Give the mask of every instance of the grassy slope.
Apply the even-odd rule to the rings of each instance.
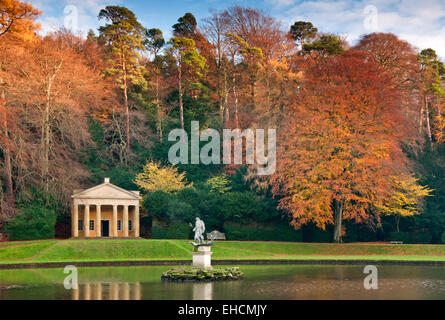
[[[187,240],[43,240],[41,241],[29,241],[0,243],[0,263],[84,261],[127,260],[190,260],[192,248]],[[226,241],[218,242],[212,247],[213,259],[380,259],[403,260],[445,260],[445,245],[400,245],[378,244],[325,244],[303,243],[267,242],[252,242]]]

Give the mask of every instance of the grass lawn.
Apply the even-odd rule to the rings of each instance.
[[[112,240],[102,239],[100,240],[50,240],[7,242],[0,243],[0,263],[54,262],[99,261],[151,260],[191,260],[192,247],[187,240]],[[213,254],[212,259],[217,260],[233,259],[237,260],[250,259],[337,259],[348,260],[352,259],[369,260],[433,260],[440,261],[445,260],[445,245],[400,245],[363,243],[347,244],[295,243],[283,242],[253,242],[231,241],[218,241],[212,248]]]

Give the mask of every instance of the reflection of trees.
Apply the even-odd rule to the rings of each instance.
[[[79,289],[75,290],[72,290],[72,300],[77,300],[81,299],[86,300],[141,300],[141,286],[139,282],[130,283],[128,282],[111,282],[107,283],[101,282],[88,282],[79,284]]]

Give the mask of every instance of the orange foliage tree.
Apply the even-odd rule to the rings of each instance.
[[[407,162],[400,148],[400,140],[405,131],[398,106],[399,97],[398,91],[393,88],[390,77],[382,73],[378,65],[366,59],[363,53],[348,52],[338,56],[327,58],[320,58],[312,62],[305,71],[304,78],[295,101],[286,112],[289,116],[284,124],[278,149],[276,173],[272,179],[274,194],[280,197],[280,207],[288,211],[292,218],[291,224],[297,228],[310,222],[323,229],[329,224],[334,224],[334,242],[341,242],[343,219],[354,220],[359,223],[379,221],[379,211],[374,209],[383,201],[391,196],[391,190],[396,186],[390,177],[400,175],[407,170]]]
[[[4,159],[3,164],[3,172],[5,192],[5,203],[2,203],[2,209],[8,217],[13,217],[15,210],[15,205],[14,190],[12,175],[11,152],[11,132],[14,120],[13,116],[8,107],[5,91],[5,88],[9,85],[5,79],[8,68],[7,65],[14,63],[16,50],[22,46],[26,42],[32,41],[35,37],[34,31],[40,27],[34,20],[41,13],[30,4],[14,0],[0,0],[0,114],[2,115],[0,135],[1,147]]]

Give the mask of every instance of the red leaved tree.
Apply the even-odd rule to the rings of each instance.
[[[341,242],[342,232],[342,221],[346,219],[361,223],[379,220],[379,214],[375,207],[390,196],[393,185],[392,177],[400,175],[407,170],[407,163],[400,148],[400,140],[405,130],[398,105],[399,101],[398,91],[391,85],[391,78],[382,73],[380,66],[366,58],[362,52],[348,52],[338,56],[327,58],[320,58],[312,62],[304,73],[304,79],[294,102],[287,111],[288,117],[278,141],[277,170],[272,180],[274,194],[280,197],[280,207],[288,211],[292,218],[291,224],[297,228],[308,223],[314,223],[323,230],[329,224],[335,224],[334,241]]]

